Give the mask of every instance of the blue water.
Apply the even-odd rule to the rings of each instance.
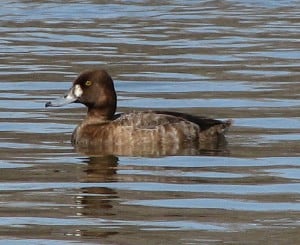
[[[3,1],[0,11],[1,28],[0,55],[0,169],[0,244],[193,244],[300,244],[299,235],[300,160],[299,73],[300,58],[299,47],[300,34],[299,23],[300,9],[297,1],[249,1],[245,0],[221,1],[182,1],[162,2],[140,1],[115,1],[98,3],[94,1]],[[45,102],[63,95],[69,88],[73,80],[82,70],[96,67],[106,68],[113,78],[118,95],[118,111],[162,109],[233,120],[234,124],[226,136],[228,144],[222,151],[204,151],[195,156],[146,156],[122,155],[98,156],[79,153],[70,143],[71,133],[87,112],[83,106],[76,104],[57,109],[44,109]]]

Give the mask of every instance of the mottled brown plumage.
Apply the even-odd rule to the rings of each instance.
[[[200,148],[208,142],[217,142],[223,135],[226,130],[231,124],[230,120],[224,122],[219,120],[195,116],[183,113],[164,111],[153,111],[135,112],[120,114],[115,114],[117,100],[115,91],[113,81],[109,75],[105,70],[88,70],[79,75],[77,79],[73,82],[73,86],[63,100],[56,102],[48,102],[45,106],[60,106],[64,104],[73,102],[78,103],[82,103],[88,107],[87,117],[83,121],[74,131],[72,137],[72,142],[76,147],[95,148],[100,149],[105,152],[120,152],[124,148],[128,149],[131,148],[130,152],[135,152],[132,149],[142,152],[148,149],[166,154],[173,154],[182,148],[191,148],[195,149]]]

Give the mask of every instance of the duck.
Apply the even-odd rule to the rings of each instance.
[[[87,115],[83,120],[75,129],[71,137],[71,141],[74,146],[100,148],[105,151],[113,151],[120,147],[128,149],[142,149],[142,151],[150,147],[152,151],[165,149],[164,153],[175,151],[182,148],[198,148],[204,145],[208,142],[215,142],[224,137],[225,133],[232,124],[232,120],[225,120],[225,121],[178,112],[159,110],[135,111],[124,113],[116,113],[117,105],[117,96],[113,80],[107,71],[103,69],[92,69],[81,72],[73,82],[71,87],[63,97],[45,103],[45,107],[60,107],[72,103],[81,103],[87,107]]]

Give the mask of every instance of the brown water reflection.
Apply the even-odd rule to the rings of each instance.
[[[174,144],[168,144],[158,145],[156,142],[148,144],[138,145],[106,145],[102,147],[96,146],[74,146],[76,151],[81,154],[90,155],[112,155],[123,156],[146,157],[153,157],[176,156],[176,155],[183,156],[203,155],[222,156],[230,154],[226,146],[228,145],[226,139],[223,135],[219,135],[221,136],[208,142],[201,142],[201,145],[199,147],[194,144],[178,144],[178,142],[174,142]]]
[[[95,1],[20,1],[3,1],[0,11],[0,75],[1,81],[0,98],[0,237],[4,244],[68,244],[73,242],[103,244],[299,244],[299,162],[300,146],[299,93],[300,35],[299,21],[300,11],[298,2],[290,0],[250,1],[245,0],[223,1],[112,1],[99,3]],[[81,70],[95,67],[105,67],[115,80],[119,98],[118,111],[157,109],[183,112],[223,119],[234,118],[234,124],[227,136],[228,145],[223,150],[158,157],[133,157],[123,154],[101,156],[96,152],[77,152],[70,144],[71,133],[85,114],[85,108],[76,106],[57,110],[44,110],[44,103],[62,94]]]

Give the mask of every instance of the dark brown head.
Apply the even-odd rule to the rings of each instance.
[[[83,72],[74,80],[73,85],[66,95],[62,98],[55,101],[46,103],[45,107],[54,106],[62,106],[66,104],[73,103],[82,103],[88,107],[88,116],[96,117],[100,117],[104,119],[111,119],[115,113],[117,100],[114,86],[113,81],[109,74],[104,70],[98,69],[96,70],[88,70]]]

